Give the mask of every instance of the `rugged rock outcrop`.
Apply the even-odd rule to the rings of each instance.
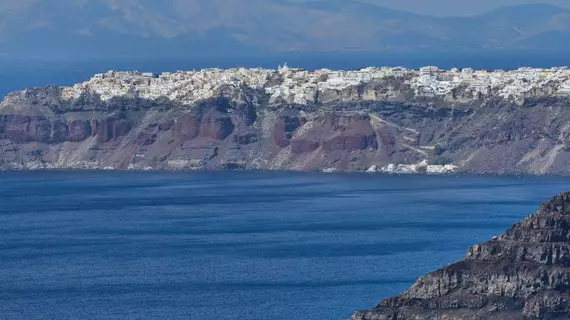
[[[357,312],[351,320],[425,320],[446,319],[450,320],[507,319],[570,319],[570,193],[562,193],[542,205],[538,212],[517,223],[502,235],[488,242],[471,247],[463,260],[421,277],[409,290],[395,297],[381,301],[373,310]]]
[[[427,98],[414,95],[405,78],[397,79],[389,77],[339,89],[322,90],[314,100],[303,103],[274,99],[262,88],[246,85],[220,86],[205,98],[191,103],[172,100],[164,96],[151,99],[128,95],[102,99],[100,95],[87,90],[76,96],[64,95],[64,88],[52,87],[30,89],[9,94],[0,105],[0,168],[11,170],[67,168],[77,169],[202,170],[232,169],[365,171],[372,167],[379,168],[392,164],[455,164],[461,172],[494,173],[570,174],[570,114],[567,110],[570,100],[564,97],[534,96],[516,102],[490,97],[480,101],[457,88],[450,97]]]

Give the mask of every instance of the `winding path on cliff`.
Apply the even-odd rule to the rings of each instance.
[[[392,122],[388,121],[373,113],[369,113],[371,121],[374,126],[378,126],[381,124],[389,126],[403,132],[402,138],[412,143],[417,144],[419,137],[421,134],[418,130],[411,128],[402,126]],[[426,157],[430,157],[427,151],[421,150],[421,148],[430,149],[434,148],[431,146],[420,146],[416,147],[411,145],[408,143],[401,143],[401,145],[422,155]]]

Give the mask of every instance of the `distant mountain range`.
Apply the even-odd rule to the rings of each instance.
[[[287,0],[15,0],[3,0],[0,6],[0,55],[23,57],[175,57],[209,55],[229,55],[299,51],[304,52],[339,52],[355,51],[378,52],[413,52],[421,50],[435,52],[493,50],[570,50],[570,10],[543,4],[508,7],[476,16],[443,18],[414,14],[350,0],[335,0],[303,2]]]

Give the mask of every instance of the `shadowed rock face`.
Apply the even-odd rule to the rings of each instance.
[[[365,115],[343,115],[327,114],[314,121],[310,129],[299,135],[293,139],[293,153],[302,153],[311,152],[321,147],[326,151],[345,151],[350,152],[356,150],[364,150],[368,148],[377,149],[376,134],[370,123],[370,117]]]
[[[301,120],[297,117],[293,117],[285,116],[276,122],[275,127],[273,131],[273,139],[276,144],[281,148],[285,148],[291,144],[291,140],[295,131],[301,126]]]
[[[97,94],[85,94],[71,100],[64,100],[58,87],[35,88],[8,95],[0,105],[0,169],[78,168],[83,169],[178,169],[221,170],[229,168],[272,170],[316,170],[363,171],[373,166],[382,167],[391,164],[415,164],[423,161],[452,162],[465,172],[494,173],[570,174],[570,114],[567,110],[570,100],[560,97],[531,98],[517,105],[502,100],[472,101],[468,104],[459,90],[445,99],[414,98],[408,85],[393,78],[339,90],[322,91],[317,101],[303,105],[272,99],[262,90],[245,87],[221,87],[211,98],[186,105],[164,98],[149,100],[139,98],[117,97],[103,102]]]
[[[30,116],[15,114],[5,115],[0,117],[0,131],[3,138],[18,142],[50,142],[51,135],[52,131],[59,125],[54,124],[53,126],[45,117],[37,116]]]
[[[131,128],[131,124],[127,121],[123,119],[117,119],[109,118],[94,122],[97,134],[97,142],[102,143],[125,136],[129,132]]]
[[[179,140],[192,140],[196,138],[210,138],[216,140],[224,140],[234,131],[234,125],[231,119],[227,113],[223,113],[216,110],[209,110],[205,115],[193,110],[189,113],[182,116],[178,122],[174,125],[173,132],[174,137]]]
[[[357,312],[351,320],[358,320],[461,319],[568,319],[570,315],[570,193],[562,193],[542,205],[538,212],[517,223],[502,235],[491,241],[471,247],[463,260],[421,277],[409,290],[396,297],[385,299],[373,310]]]
[[[68,139],[69,141],[78,142],[82,141],[86,139],[92,135],[94,131],[91,122],[87,120],[75,120],[70,122],[68,126],[64,126],[64,129],[61,134],[60,139]]]

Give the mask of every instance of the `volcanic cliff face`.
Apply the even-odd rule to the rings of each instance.
[[[95,169],[177,170],[181,169],[212,170],[227,169],[363,171],[390,165],[428,163],[436,165],[452,164],[462,171],[482,173],[547,173],[570,174],[570,149],[567,145],[570,137],[570,100],[562,96],[552,97],[539,92],[515,101],[496,98],[492,91],[483,99],[460,85],[444,96],[427,97],[418,95],[410,85],[407,77],[400,78],[388,77],[323,89],[315,89],[296,73],[289,75],[257,72],[242,83],[229,76],[222,84],[191,79],[192,89],[160,93],[167,90],[154,84],[155,78],[140,78],[122,80],[103,87],[97,82],[79,84],[72,88],[50,87],[30,89],[9,94],[0,105],[0,168],[13,170],[62,168]],[[300,91],[287,97],[291,78],[295,78]],[[326,76],[315,74],[315,78],[326,80]]]
[[[502,235],[491,241],[471,247],[463,260],[421,277],[409,290],[395,297],[384,300],[375,308],[369,311],[362,311],[355,314],[352,320],[403,320],[416,319],[420,320],[437,319],[459,320],[498,319],[568,319],[570,315],[570,193],[562,193],[542,205],[538,212],[516,224]]]

